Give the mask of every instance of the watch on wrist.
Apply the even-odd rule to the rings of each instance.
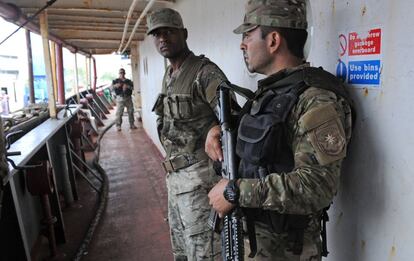
[[[239,197],[240,193],[240,191],[237,185],[237,180],[229,180],[229,181],[223,193],[225,199],[229,202],[233,204],[238,204]]]

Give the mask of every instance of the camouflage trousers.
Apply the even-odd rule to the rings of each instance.
[[[255,223],[257,246],[257,255],[253,258],[248,258],[248,254],[250,253],[250,248],[248,239],[245,239],[245,260],[249,261],[253,260],[258,261],[322,261],[321,252],[321,240],[319,231],[311,233],[309,232],[305,232],[302,255],[295,255],[291,252],[287,250],[287,233],[278,234],[276,233],[272,233],[267,225],[257,222]]]
[[[220,235],[214,234],[207,224],[210,211],[208,193],[213,186],[220,179],[209,166],[206,159],[186,168],[167,174],[168,202],[168,214],[171,240],[174,258],[174,260],[179,261],[221,260]]]
[[[132,97],[121,97],[117,96],[116,101],[117,110],[116,111],[116,118],[115,123],[116,121],[116,126],[121,126],[122,124],[122,117],[126,106],[127,109],[128,117],[128,118],[130,126],[133,126],[134,124],[134,107],[132,99]]]

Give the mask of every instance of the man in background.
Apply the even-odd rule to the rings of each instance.
[[[138,128],[134,124],[134,107],[131,95],[133,91],[133,82],[125,77],[125,71],[122,67],[119,71],[119,78],[113,80],[112,85],[114,91],[116,96],[117,109],[116,114],[116,129],[121,132],[122,118],[125,106],[127,109],[128,117],[130,129],[134,129]]]

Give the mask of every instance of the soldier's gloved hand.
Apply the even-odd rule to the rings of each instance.
[[[221,130],[220,125],[216,125],[210,129],[207,135],[206,140],[205,147],[205,151],[210,158],[215,161],[222,161],[223,159],[223,155],[222,151],[220,138]]]

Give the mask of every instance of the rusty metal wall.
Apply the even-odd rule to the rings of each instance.
[[[414,214],[412,203],[414,199],[414,163],[412,159],[414,144],[414,135],[412,131],[414,104],[410,99],[414,96],[412,85],[414,75],[411,62],[414,60],[412,55],[414,23],[414,2],[410,0],[389,1],[385,0],[312,0],[309,8],[310,36],[307,47],[308,59],[314,66],[322,66],[329,71],[344,77],[348,81],[351,74],[358,77],[358,71],[349,70],[352,62],[363,62],[367,65],[376,60],[380,66],[371,72],[367,71],[362,67],[360,76],[378,77],[377,81],[364,80],[350,85],[351,94],[355,100],[358,116],[350,149],[350,155],[346,162],[339,191],[330,212],[331,221],[328,226],[328,246],[331,253],[327,260],[342,261],[370,261],[387,260],[410,261],[414,255],[414,225],[411,221]],[[231,31],[242,21],[244,1],[236,0],[195,0],[193,1],[177,1],[173,7],[182,13],[184,22],[189,31],[189,47],[197,54],[204,53],[220,66],[233,83],[254,89],[257,80],[263,76],[249,74],[245,68],[239,48],[240,36],[234,35]],[[159,145],[155,125],[155,117],[151,110],[157,94],[161,88],[161,82],[164,69],[164,61],[154,48],[151,37],[147,37],[139,47],[143,114],[144,127],[155,143]],[[379,41],[376,52],[369,54],[369,43],[365,46],[368,52],[363,55],[350,55],[351,50],[358,49],[355,42],[350,42],[352,33],[357,33],[361,39]],[[382,33],[378,39],[367,38],[369,31],[377,28]],[[340,67],[340,61],[344,61],[345,67]],[[341,35],[345,36],[345,42],[341,42]]]

